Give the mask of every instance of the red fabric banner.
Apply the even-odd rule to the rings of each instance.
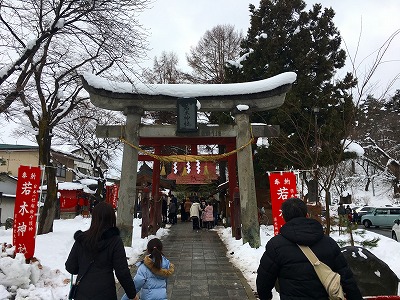
[[[60,210],[64,212],[69,212],[76,211],[76,207],[79,201],[79,194],[82,193],[82,190],[59,190],[60,198]]]
[[[281,211],[281,206],[282,202],[286,200],[297,196],[296,185],[296,177],[294,173],[290,172],[282,172],[280,173],[273,173],[269,174],[270,186],[271,197],[272,213],[274,229],[274,235],[278,234],[280,229],[283,225],[285,223]]]
[[[115,209],[117,208],[118,200],[119,186],[115,184],[113,185],[112,185],[110,201],[110,203],[113,207]]]
[[[40,167],[20,166],[18,170],[18,178],[16,192],[16,197],[14,211],[13,234],[13,244],[15,247],[15,252],[24,254],[26,259],[29,259],[33,257],[35,248],[36,225],[38,206],[38,201],[41,173]]]

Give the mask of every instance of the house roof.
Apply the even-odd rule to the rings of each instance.
[[[8,151],[6,150],[13,151],[27,151],[31,150],[33,151],[37,151],[39,150],[39,146],[33,145],[20,145],[4,144],[0,144],[0,151]],[[57,153],[61,155],[65,155],[78,160],[83,160],[83,158],[71,152],[64,151],[63,152],[61,148],[55,147],[50,148],[52,149],[53,153]]]
[[[39,148],[38,146],[34,145],[20,145],[4,144],[0,144],[0,151],[3,150],[38,150]]]
[[[138,172],[137,175],[137,182],[147,181],[150,183],[152,182],[152,178],[153,170],[149,165],[144,162],[142,166],[140,167]],[[175,181],[160,177],[160,186],[164,188],[170,188],[175,185]]]

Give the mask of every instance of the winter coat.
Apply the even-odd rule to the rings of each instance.
[[[75,242],[65,264],[66,270],[72,274],[78,274],[78,278],[88,270],[80,283],[77,292],[76,300],[84,299],[85,300],[93,299],[98,300],[117,300],[115,280],[113,271],[130,299],[134,298],[136,294],[135,287],[131,277],[127,262],[126,255],[123,243],[120,237],[118,228],[112,227],[104,231],[98,244],[98,252],[94,254],[84,247],[83,243],[85,236],[83,232],[79,230],[74,235]],[[94,261],[88,271],[89,264],[94,258]]]
[[[177,212],[177,207],[175,202],[171,202],[169,206],[169,213],[174,214],[178,213]]]
[[[190,217],[195,217],[199,218],[200,216],[201,211],[200,204],[196,202],[194,203],[193,203],[190,209]]]
[[[162,215],[166,215],[165,216],[167,215],[168,207],[167,201],[164,197],[162,200]]]
[[[339,206],[337,212],[338,210],[338,212],[339,217],[341,215],[346,215],[346,210],[344,206],[342,205]]]
[[[143,261],[139,264],[136,275],[134,276],[134,280],[137,292],[140,293],[140,300],[167,300],[167,278],[174,273],[174,266],[168,259],[163,256],[162,258],[161,269],[155,269],[153,260],[148,256],[146,256]],[[127,300],[129,299],[125,294],[121,300]]]
[[[209,222],[214,221],[213,211],[213,207],[211,205],[207,205],[204,210],[204,216],[203,220],[206,222]]]
[[[191,212],[190,211],[190,207],[191,209],[192,203],[188,200],[184,202],[184,211],[187,213]]]
[[[309,246],[315,254],[321,261],[330,266],[332,270],[340,274],[342,286],[348,300],[361,300],[363,299],[350,269],[338,245],[332,238],[325,236],[321,225],[317,220],[300,217],[291,220],[282,226],[279,234],[269,240],[266,246],[266,250],[261,258],[256,281],[257,290],[260,300],[271,299],[272,295],[271,291],[274,286],[277,278],[279,281],[280,299],[284,300],[291,299],[301,300],[320,299],[328,299],[328,295],[316,274],[313,267],[307,258],[296,244]]]

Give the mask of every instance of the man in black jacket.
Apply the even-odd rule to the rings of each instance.
[[[354,278],[340,249],[336,242],[328,236],[324,235],[323,228],[319,222],[313,219],[307,218],[307,208],[305,203],[301,200],[297,198],[291,198],[284,201],[281,208],[283,217],[286,223],[281,228],[279,234],[269,240],[266,246],[266,250],[261,258],[256,281],[258,295],[261,300],[272,299],[272,290],[278,278],[280,293],[280,299],[284,300],[291,299],[301,300],[320,299],[328,299],[328,294],[319,279],[313,267],[307,258],[300,249],[297,244],[309,246],[319,259],[326,264],[334,271],[340,274],[342,287],[346,295],[346,300],[363,300]]]

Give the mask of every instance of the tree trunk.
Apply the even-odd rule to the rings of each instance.
[[[105,201],[106,199],[105,194],[106,196],[106,192],[105,181],[107,180],[105,180],[102,175],[97,181],[98,182],[97,187],[96,194],[95,192],[95,197],[98,202]]]
[[[325,198],[326,216],[326,230],[325,234],[329,236],[330,232],[331,223],[330,222],[330,194],[329,189],[325,189]]]
[[[47,191],[44,205],[41,212],[39,216],[38,232],[37,233],[38,235],[47,233],[52,232],[53,228],[53,222],[55,218],[56,214],[57,204],[56,206],[57,196],[56,169],[51,162],[51,136],[49,127],[45,120],[46,119],[41,119],[39,125],[39,132],[37,136],[37,140],[39,147],[39,164],[45,166],[46,181],[47,187]]]
[[[371,182],[371,178],[369,177],[367,177],[367,181],[365,187],[365,191],[368,191],[369,190],[369,186]]]

